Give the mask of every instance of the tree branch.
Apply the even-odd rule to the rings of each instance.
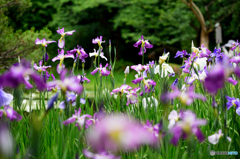
[[[0,5],[0,9],[4,7],[6,7],[17,3],[19,2],[14,2],[17,0],[13,0],[9,2],[1,6]]]

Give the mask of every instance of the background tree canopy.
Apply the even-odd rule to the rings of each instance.
[[[1,8],[1,13],[7,17],[9,30],[21,30],[26,33],[26,38],[33,31],[32,27],[39,31],[46,27],[52,31],[51,39],[58,40],[61,36],[56,33],[56,29],[64,27],[67,30],[77,30],[72,36],[66,36],[66,44],[65,51],[72,49],[78,45],[82,46],[87,53],[92,52],[94,47],[98,47],[92,44],[92,39],[102,34],[105,41],[103,53],[108,54],[108,39],[112,39],[112,46],[116,47],[117,55],[118,59],[124,59],[121,61],[130,61],[136,63],[141,62],[141,57],[136,55],[140,51],[132,46],[142,35],[154,45],[154,48],[148,51],[144,58],[157,59],[163,52],[163,50],[170,51],[171,55],[170,62],[181,63],[178,59],[173,59],[177,50],[187,50],[189,53],[192,39],[197,47],[200,43],[202,24],[197,17],[200,12],[205,21],[204,25],[207,30],[212,29],[208,34],[209,40],[209,48],[212,49],[216,46],[215,39],[214,24],[219,21],[222,27],[223,45],[230,39],[238,40],[239,34],[239,29],[240,25],[239,20],[240,10],[239,12],[240,3],[236,0],[231,0],[227,1],[221,0],[196,0],[192,1],[170,0],[98,0],[59,0],[56,4],[56,0],[32,0],[31,3],[26,0],[21,0],[29,6],[23,11],[21,10],[22,15],[15,11],[17,6],[9,7],[4,12]],[[47,51],[53,58],[57,53],[57,45],[49,45]],[[191,4],[193,1],[199,10],[196,15],[192,9],[186,4]],[[47,37],[51,34],[38,34],[40,38]],[[85,65],[90,68],[90,57]],[[5,42],[7,40],[1,39]]]

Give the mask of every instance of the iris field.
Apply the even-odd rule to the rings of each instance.
[[[144,61],[144,55],[147,49],[154,48],[143,36],[134,44],[137,53],[131,53],[142,57],[142,64],[127,66],[122,80],[114,70],[116,62],[116,51],[109,40],[109,59],[103,51],[102,43],[108,43],[102,36],[92,39],[93,46],[97,44],[99,49],[87,54],[81,45],[71,50],[65,50],[65,36],[71,36],[75,31],[65,31],[59,28],[56,32],[61,35],[58,41],[36,39],[35,44],[42,48],[43,59],[36,63],[21,59],[8,70],[0,75],[0,158],[82,158],[105,159],[140,159],[144,158],[148,159],[207,158],[234,158],[239,156],[240,142],[239,134],[240,130],[240,103],[239,99],[240,57],[240,43],[232,41],[228,49],[219,45],[212,51],[203,46],[197,47],[192,43],[191,52],[187,54],[185,50],[175,53],[164,53],[160,56],[158,61]],[[168,62],[170,54],[182,59],[183,63],[180,69],[181,73],[176,73]],[[58,48],[58,55],[50,60],[47,53],[47,45],[56,45],[57,42]],[[84,70],[85,58],[94,58],[94,68],[91,72]],[[230,155],[210,155],[211,150],[218,151],[237,151]],[[63,61],[70,57],[73,61],[71,68],[66,68]],[[51,66],[45,66],[48,60],[58,63],[56,70],[51,69]],[[92,97],[87,93],[89,84],[94,89]],[[24,104],[25,92],[27,92],[28,102]],[[116,86],[116,81],[122,81],[122,86]],[[28,107],[30,111],[26,112],[24,107]],[[54,74],[59,74],[58,78],[54,78]],[[6,92],[11,87],[12,92]]]

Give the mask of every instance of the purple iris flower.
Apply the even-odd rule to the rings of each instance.
[[[81,127],[82,129],[85,123],[85,128],[87,129],[89,125],[85,122],[86,120],[86,118],[90,118],[93,116],[86,114],[81,116],[81,109],[80,107],[78,111],[76,110],[75,109],[75,114],[71,115],[73,116],[71,117],[65,121],[63,121],[63,124],[66,126],[71,123],[75,122],[75,126],[77,126],[80,131]]]
[[[41,40],[38,38],[35,40],[35,44],[37,45],[41,44],[43,47],[47,47],[47,44],[57,42],[55,41],[50,41],[48,40],[47,42],[45,38]]]
[[[100,47],[101,47],[101,43],[105,43],[105,41],[102,41],[102,36],[101,36],[99,37],[98,37],[94,39],[92,39],[92,43],[94,44],[98,44],[99,46]]]
[[[137,96],[138,98],[137,93],[137,91],[141,90],[140,89],[140,87],[139,87],[137,88],[136,88],[132,90],[128,91],[127,96],[126,94],[127,100],[126,106],[127,105],[128,106],[130,104],[134,104],[138,102]]]
[[[99,153],[95,153],[95,154],[85,149],[83,151],[84,156],[88,158],[95,159],[121,159],[121,157],[117,157],[112,154],[109,153],[105,151],[103,151]]]
[[[153,91],[154,87],[155,86],[156,86],[156,82],[151,79],[147,79],[147,80],[143,77],[139,77],[141,78],[138,78],[132,81],[132,83],[136,84],[141,82],[142,81],[143,81],[145,92],[146,93],[147,93],[151,92],[151,88],[152,88]],[[143,90],[140,94],[141,97],[143,94]],[[150,86],[154,86],[152,87]]]
[[[236,109],[236,112],[239,116],[240,114],[240,103],[239,98],[235,99],[237,98],[226,96],[227,101],[228,99],[227,106],[227,110],[229,110],[233,105]]]
[[[76,59],[78,56],[80,60],[84,61],[86,57],[87,59],[88,55],[81,46],[77,45],[77,49],[75,48],[72,50],[66,52],[69,54],[75,54],[76,52]]]
[[[234,56],[233,58],[229,60],[230,62],[235,63],[238,65],[240,62],[240,56],[238,55],[239,56]]]
[[[22,118],[22,116],[18,114],[14,109],[13,111],[13,108],[7,105],[6,106],[5,104],[4,109],[0,109],[0,116],[1,118],[3,114],[7,116],[6,117],[10,119],[12,122],[13,120],[20,121]]]
[[[214,48],[213,54],[212,52],[210,56],[211,57],[215,57],[219,54],[221,53],[221,48],[216,49],[218,48]]]
[[[121,94],[130,92],[127,90],[132,89],[132,87],[128,85],[124,84],[120,87],[112,90],[111,95],[119,93]]]
[[[204,44],[201,45],[201,50],[199,56],[199,58],[208,57],[210,56],[211,52],[212,51],[209,51],[205,46],[204,48]]]
[[[205,79],[205,87],[208,91],[209,92],[215,94],[217,93],[218,89],[220,89],[224,87],[225,77],[224,69],[222,65],[218,64],[214,66],[210,71]]]
[[[0,78],[1,84],[0,82],[0,87],[4,87],[3,88],[10,86],[9,87],[15,88],[19,86],[22,83],[27,87],[25,88],[29,89],[33,87],[28,81],[29,77],[31,77],[35,83],[37,87],[40,91],[44,90],[46,88],[45,84],[43,80],[39,78],[39,76],[33,69],[24,67],[25,66],[20,65],[16,67],[14,66],[12,66],[9,71],[1,75]]]
[[[238,82],[239,81],[235,80],[231,77],[230,76],[227,80],[228,82],[235,86]]]
[[[204,136],[200,130],[198,126],[205,125],[207,124],[207,121],[203,119],[197,119],[196,115],[192,112],[192,111],[189,110],[180,112],[180,117],[181,121],[177,121],[175,125],[170,129],[170,131],[173,135],[171,142],[172,143],[176,146],[177,146],[178,142],[181,137],[184,139],[185,139],[191,135],[192,134],[193,134],[197,137],[200,142],[204,141]]]
[[[59,93],[58,91],[56,94],[55,92],[55,95],[48,101],[47,106],[47,111],[53,108],[54,106],[54,104],[57,100]]]
[[[153,45],[152,45],[147,41],[149,40],[144,40],[144,38],[142,34],[141,39],[140,39],[132,46],[137,47],[141,44],[140,52],[138,53],[141,57],[142,56],[144,55],[142,54],[146,52],[146,48],[150,48],[149,49],[153,47]]]
[[[172,88],[177,87],[178,83],[178,78],[176,78],[172,84],[171,86]]]
[[[94,74],[97,73],[99,70],[100,75],[103,76],[108,76],[110,73],[111,72],[106,69],[108,65],[108,63],[104,66],[106,67],[102,67],[102,66],[101,62],[99,66],[101,67],[96,67],[96,69],[91,72],[92,75],[96,75]]]
[[[156,139],[156,142],[159,136],[160,128],[161,127],[160,123],[153,125],[152,124],[148,119],[146,123],[143,127],[143,129],[146,130],[152,134]]]
[[[47,88],[51,88],[57,86],[61,87],[61,89],[63,92],[70,91],[77,92],[75,93],[81,94],[83,90],[83,86],[79,84],[79,82],[77,78],[75,76],[65,77],[67,72],[67,70],[63,70],[61,74],[60,75],[60,80],[55,80],[47,83]]]
[[[104,117],[100,120],[98,124],[94,125],[91,126],[93,126],[91,130],[87,132],[87,141],[93,150],[100,152],[105,150],[106,151],[116,152],[123,151],[128,151],[134,150],[140,146],[144,144],[153,144],[155,141],[155,137],[152,135],[147,131],[143,129],[141,124],[133,119],[132,119],[127,116],[120,114],[111,114],[109,115]]]
[[[64,55],[64,51],[63,48],[60,52],[58,48],[58,55],[51,60],[54,62],[57,60],[60,60],[60,62],[57,66],[57,72],[60,74],[65,67],[64,63],[63,65],[64,58],[73,58],[74,60],[74,56],[70,54],[68,54]]]
[[[11,94],[4,92],[2,88],[0,88],[0,108],[2,106],[9,105],[13,99],[13,96]]]
[[[45,72],[47,68],[51,68],[51,66],[43,66],[43,61],[41,60],[39,61],[39,65],[38,67],[36,63],[34,63],[34,69],[38,71],[40,73]]]
[[[67,92],[67,95],[66,100],[68,104],[69,102],[73,105],[71,106],[75,106],[76,104],[76,102],[75,101],[77,96],[75,96],[77,95],[72,92],[71,93]],[[65,101],[63,101],[59,104],[59,108],[61,109],[65,109]],[[81,97],[80,102],[81,104],[85,104],[86,102],[86,100],[82,98]]]
[[[174,58],[176,58],[180,56],[181,58],[191,55],[187,53],[186,50],[182,50],[184,51],[177,51],[177,52]]]
[[[91,81],[89,79],[85,77],[86,73],[83,75],[78,75],[77,78],[80,84],[81,83],[82,85],[86,80],[86,83],[89,83]]]
[[[236,67],[234,70],[234,72],[239,79],[240,77],[240,67]]]
[[[75,33],[75,30],[71,31],[64,32],[64,28],[60,29],[60,27],[57,31],[57,33],[61,35],[61,37],[58,41],[58,47],[62,49],[65,45],[65,41],[63,39],[65,35],[72,35],[73,33],[74,31]]]
[[[173,92],[172,92],[167,95],[169,99],[174,99],[178,97],[180,100],[182,104],[189,105],[193,103],[194,99],[202,99],[200,100],[205,101],[206,99],[203,95],[195,93],[194,91],[194,87],[193,85],[189,87],[188,87],[186,91],[181,91],[176,87],[171,88],[173,89]]]
[[[43,60],[42,58],[43,63],[47,61],[48,61],[49,57],[46,51],[45,56],[43,54]]]

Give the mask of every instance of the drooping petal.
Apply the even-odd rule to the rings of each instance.
[[[58,47],[62,49],[62,47],[63,49],[65,45],[65,41],[61,39],[59,39],[58,42]]]
[[[72,117],[71,117],[68,119],[64,121],[63,122],[63,123],[65,126],[71,123],[76,122],[74,121],[78,118],[74,116]]]
[[[13,99],[13,96],[11,94],[7,93],[5,93],[0,87],[0,107],[5,105],[9,105]]]

